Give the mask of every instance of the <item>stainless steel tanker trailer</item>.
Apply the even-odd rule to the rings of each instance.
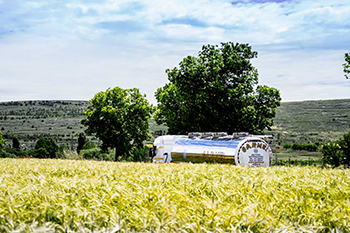
[[[153,160],[154,163],[183,162],[188,162],[197,163],[208,162],[234,164],[244,166],[271,166],[273,158],[276,158],[277,163],[277,153],[275,157],[273,151],[268,142],[275,142],[273,135],[251,135],[247,133],[234,133],[231,135],[227,135],[227,133],[222,132],[220,133],[190,133],[187,135],[165,135],[156,138],[153,145],[155,150]]]

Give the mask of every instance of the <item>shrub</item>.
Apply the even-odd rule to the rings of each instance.
[[[322,154],[323,152],[322,161],[323,165],[329,164],[330,165],[337,167],[341,164],[342,160],[342,157],[341,148],[338,143],[333,142],[329,142],[329,143],[324,144],[321,149]]]
[[[56,157],[62,159],[82,159],[83,157],[83,156],[77,153],[77,151],[69,149],[70,148],[62,148],[64,149],[60,150],[56,153]]]
[[[4,149],[4,150],[8,155],[11,154],[11,156],[6,156],[9,158],[20,158],[27,157],[27,155],[25,151],[20,150],[6,146]]]
[[[338,167],[342,164],[346,165],[350,165],[350,132],[348,133],[343,135],[343,138],[341,138],[335,143],[333,142],[327,143],[323,145],[321,150],[323,154],[323,156],[322,160],[324,165],[327,164]]]
[[[3,147],[6,141],[7,140],[3,139],[2,133],[0,130],[0,152]]]
[[[339,140],[339,144],[342,150],[344,156],[344,160],[343,163],[347,165],[350,165],[350,132],[348,133],[343,135],[343,138]]]
[[[110,149],[108,149],[108,150],[102,153],[101,152],[100,159],[101,160],[110,161],[114,161],[115,159],[115,154],[114,150]]]
[[[50,158],[50,154],[49,153],[45,148],[41,147],[37,149],[34,152],[33,157],[38,158]]]
[[[148,162],[149,160],[149,151],[148,147],[144,146],[143,148],[133,148],[131,152],[131,156],[129,158],[130,161],[137,162]]]
[[[279,165],[284,166],[316,166],[318,164],[317,161],[313,160],[314,159],[302,160],[294,159],[294,160],[289,158],[288,160],[279,160]]]
[[[86,142],[82,147],[83,150],[88,149],[96,148],[96,145],[92,142]]]
[[[38,140],[35,146],[34,157],[39,158],[55,158],[56,156],[56,152],[58,151],[58,147],[57,145],[52,138],[45,138],[45,137]]]
[[[0,158],[16,158],[16,155],[12,153],[10,153],[4,150],[0,150]]]
[[[113,161],[114,159],[114,154],[113,150],[110,150],[110,149],[105,152],[104,152],[99,148],[95,146],[95,147],[88,149],[82,149],[80,152],[80,156],[85,159],[92,160],[98,160]]]
[[[317,151],[318,149],[318,148],[317,144],[313,143],[294,143],[293,145],[289,145],[289,144],[284,145],[285,150],[286,149],[291,148],[294,150],[300,150],[313,151]],[[285,147],[287,146],[288,148]]]
[[[88,149],[82,149],[80,152],[80,156],[85,159],[92,160],[97,160],[114,161],[115,157],[114,158],[115,153],[114,150],[110,149],[104,152],[99,148],[95,146],[95,147]],[[128,156],[126,160],[123,160],[121,156],[120,158],[119,156],[118,161],[139,162],[148,162],[149,160],[149,151],[147,147],[142,147],[144,148],[133,148],[131,152],[129,158]]]
[[[318,149],[318,145],[314,144],[306,144],[306,150],[309,151],[317,151]]]
[[[80,150],[80,155],[85,159],[96,159],[98,158],[100,153],[101,153],[101,150],[99,148],[95,147],[96,148],[84,149]]]

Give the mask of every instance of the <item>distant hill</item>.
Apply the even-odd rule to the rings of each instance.
[[[346,133],[350,131],[350,99],[340,99],[338,100],[322,100],[314,101],[292,102],[283,103],[277,110],[276,117],[274,120],[274,131],[281,136],[281,144],[284,143],[326,141],[336,140]]]
[[[21,143],[25,144],[29,147],[33,146],[40,137],[52,137],[57,143],[71,145],[73,140],[73,145],[76,146],[79,133],[84,132],[84,127],[80,124],[80,120],[83,119],[83,113],[86,109],[88,105],[88,101],[17,101],[13,102],[4,102],[0,103],[0,130],[2,131],[5,138],[17,137]]]
[[[80,122],[84,117],[83,112],[87,110],[88,102],[88,101],[51,100],[46,101],[24,101],[0,102],[0,131],[2,131],[4,138],[10,139],[16,136],[22,144],[28,148],[32,148],[35,144],[37,140],[43,137],[51,137],[59,144],[64,144],[70,146],[76,147],[79,134],[84,132],[85,128]],[[157,126],[152,119],[150,125],[150,131],[154,134],[161,134],[166,132],[167,128],[163,126]],[[91,137],[87,138],[97,144],[101,143],[96,138]],[[11,139],[7,142],[11,144]]]
[[[80,120],[83,119],[83,113],[86,109],[88,105],[88,101],[70,101],[64,100],[60,101],[26,101],[0,102],[0,128],[5,138],[17,137],[21,143],[31,148],[40,137],[50,137],[56,140],[57,144],[63,144],[77,146],[77,140],[79,133],[84,132],[84,127],[80,124]],[[273,132],[276,134],[280,144],[286,143],[324,141],[335,140],[339,138],[344,134],[350,131],[350,99],[343,99],[339,100],[326,100],[283,103],[277,110]],[[157,125],[151,119],[150,126],[150,132],[159,134],[166,132],[166,127]],[[97,142],[97,139],[90,137],[88,139]]]

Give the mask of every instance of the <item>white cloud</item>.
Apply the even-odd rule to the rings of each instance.
[[[175,67],[186,55],[196,55],[203,44],[217,44],[228,41],[250,43],[259,53],[258,59],[253,60],[260,73],[260,84],[270,85],[280,89],[284,101],[311,99],[348,98],[348,81],[343,76],[341,66],[345,52],[349,51],[350,37],[350,4],[345,0],[262,1],[243,0],[233,4],[229,1],[218,0],[170,1],[151,0],[139,1],[115,0],[105,1],[64,1],[54,2],[39,0],[26,2],[8,1],[0,2],[0,50],[0,101],[28,99],[90,99],[96,92],[119,85],[124,88],[138,87],[154,103],[153,95],[157,88],[163,86],[167,80],[165,69]]]

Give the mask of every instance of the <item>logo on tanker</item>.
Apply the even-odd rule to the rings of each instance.
[[[268,149],[267,145],[261,142],[252,142],[254,143],[249,144],[251,143],[247,143],[241,147],[241,148],[244,153],[251,149],[255,148],[257,149],[259,148],[263,150],[268,151]],[[256,151],[255,153],[257,153]]]
[[[264,163],[264,156],[258,153],[259,151],[259,149],[268,152],[269,150],[269,148],[267,144],[262,141],[261,142],[253,141],[245,141],[240,147],[237,154],[237,163],[240,164],[242,162],[240,157],[241,157],[243,153],[250,152],[248,155],[248,163],[253,165],[255,166],[259,166],[259,165]]]

